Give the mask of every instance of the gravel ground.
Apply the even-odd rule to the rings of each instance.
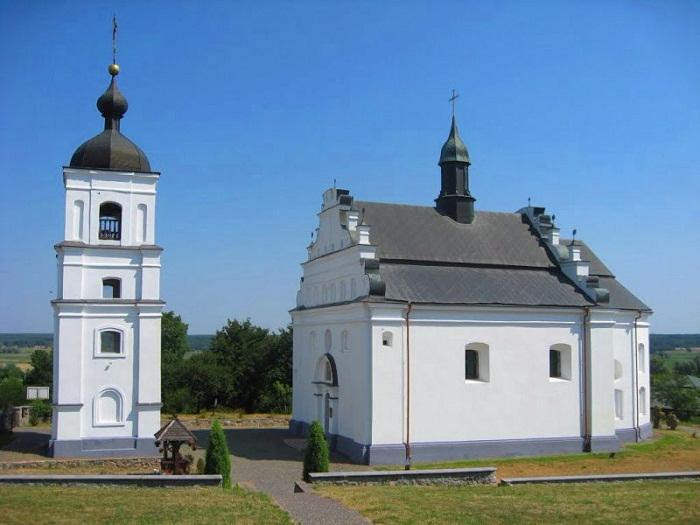
[[[335,501],[312,492],[294,493],[294,483],[301,480],[302,470],[302,452],[305,440],[291,437],[286,429],[226,429],[228,444],[233,456],[233,481],[242,485],[268,494],[300,524],[365,524],[369,522],[358,513]],[[331,470],[363,470],[368,467],[348,463],[340,456],[333,456]],[[207,431],[196,431],[201,449],[206,447]]]

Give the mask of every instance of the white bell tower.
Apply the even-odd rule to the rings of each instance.
[[[65,239],[57,244],[58,282],[56,299],[52,303],[54,314],[53,428],[50,448],[53,456],[144,456],[157,454],[154,433],[160,428],[161,388],[160,364],[161,314],[164,303],[160,299],[160,247],[155,244],[155,212],[156,188],[160,174],[151,170],[147,157],[138,147],[120,132],[120,121],[129,106],[116,85],[117,64],[108,67],[113,80],[96,104],[105,120],[105,130],[80,146],[63,172],[65,191]]]

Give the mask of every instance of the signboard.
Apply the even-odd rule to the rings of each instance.
[[[26,397],[28,400],[39,399],[44,399],[48,400],[50,397],[49,387],[43,387],[29,386],[27,388]]]

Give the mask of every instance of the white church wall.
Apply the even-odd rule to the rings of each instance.
[[[119,245],[154,244],[155,202],[156,185],[158,178],[158,174],[150,174],[126,172],[93,170],[81,170],[64,168],[64,180],[66,188],[65,221],[65,240],[78,240],[92,244]],[[122,207],[121,240],[99,240],[99,217],[100,205],[106,202],[114,202]],[[82,238],[78,239],[76,235],[82,229],[75,227],[78,201],[83,203]],[[145,221],[145,239],[139,239],[138,230]],[[138,222],[139,204],[145,211],[144,220]]]
[[[644,315],[637,321],[637,351],[642,353],[644,365],[640,367],[638,374],[638,388],[643,389],[642,393],[643,401],[639,400],[645,410],[640,412],[639,420],[640,426],[649,426],[651,422],[650,378],[649,327],[648,316]]]
[[[293,420],[308,423],[318,420],[323,423],[323,405],[321,396],[328,392],[337,399],[334,404],[333,432],[363,444],[368,443],[370,438],[370,423],[368,415],[371,411],[370,395],[371,389],[369,380],[370,368],[369,328],[366,310],[362,302],[308,310],[292,311],[294,332],[293,367]],[[316,374],[319,361],[326,352],[332,355],[336,363],[338,378],[338,388],[314,384],[317,380]],[[325,348],[325,330],[331,330],[331,349]],[[342,347],[344,331],[347,335],[347,347]]]
[[[594,310],[591,315],[590,326],[590,343],[591,353],[590,374],[591,434],[593,438],[600,437],[607,437],[615,434],[615,388],[614,384],[615,370],[614,356],[615,340],[615,311]]]
[[[581,313],[560,311],[445,308],[420,306],[412,311],[410,333],[411,365],[411,442],[432,442],[564,437],[578,437],[581,432],[579,369]],[[381,346],[380,332],[385,329],[395,329],[403,311],[396,309],[393,320],[379,320],[372,325],[376,333],[373,366],[374,387],[373,444],[394,444],[403,442],[405,429],[395,414],[402,414],[403,370],[404,351],[387,352]],[[488,344],[489,358],[489,381],[465,381],[465,345],[476,342]],[[552,344],[566,344],[572,348],[572,378],[552,380],[549,376],[549,349]]]
[[[301,284],[298,305],[308,307],[339,302],[348,301],[367,294],[369,290],[369,282],[364,272],[362,261],[363,254],[361,246],[354,246],[326,256],[319,260],[313,260],[303,264],[304,279]],[[326,291],[324,295],[324,286]],[[331,290],[335,290],[334,294]]]
[[[162,304],[159,300],[160,250],[135,245],[154,245],[155,192],[158,175],[65,168],[64,175],[66,190],[66,242],[57,245],[58,275],[57,297],[53,304],[55,316],[54,387],[54,421],[51,445],[54,455],[148,455],[156,452],[152,435],[160,426],[160,323]],[[121,206],[120,240],[102,240],[98,238],[100,204],[113,201]],[[104,278],[119,279],[121,296],[113,302],[103,296]],[[118,333],[118,352],[105,351],[100,340],[104,330]],[[85,246],[70,244],[80,240]]]

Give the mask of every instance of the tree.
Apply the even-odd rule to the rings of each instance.
[[[652,377],[652,390],[657,398],[668,405],[676,411],[682,419],[692,414],[697,410],[698,404],[698,395],[686,376],[675,374],[657,374]]]
[[[652,355],[650,361],[650,371],[652,375],[657,374],[663,374],[668,372],[667,368],[662,357],[658,355]]]
[[[242,322],[229,320],[225,326],[216,333],[211,345],[211,350],[217,358],[217,362],[225,371],[231,386],[227,396],[219,400],[228,406],[244,408],[248,413],[255,410],[261,392],[265,386],[268,355],[273,343],[273,338],[268,330],[254,325],[248,320]]]
[[[27,373],[25,377],[25,384],[29,386],[52,386],[53,372],[52,351],[36,350],[31,353],[30,358],[31,369]]]
[[[19,405],[25,400],[24,387],[21,379],[14,377],[7,377],[0,382],[0,408],[4,413],[9,407]]]
[[[9,363],[0,368],[0,380],[4,379],[8,377],[13,377],[18,378],[23,381],[24,381],[25,374],[19,367],[12,363]]]
[[[303,476],[304,480],[309,481],[309,473],[316,472],[328,472],[329,468],[329,451],[322,427],[318,421],[314,421],[311,425],[304,456],[303,471]]]
[[[161,320],[161,359],[163,364],[179,364],[190,349],[187,338],[188,324],[184,323],[179,315],[172,311],[163,313]]]
[[[221,474],[222,478],[222,486],[225,488],[231,488],[231,461],[225,435],[221,426],[218,420],[214,420],[209,436],[209,444],[207,448],[205,459],[205,474]]]
[[[161,381],[163,397],[164,411],[176,413],[187,410],[188,393],[186,388],[181,385],[182,366],[185,354],[189,351],[187,336],[188,325],[182,321],[181,317],[173,312],[174,311],[164,312],[161,321]]]

